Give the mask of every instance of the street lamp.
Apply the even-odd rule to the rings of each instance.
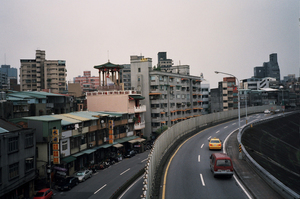
[[[282,103],[282,108],[284,111],[284,102],[283,89],[285,87],[281,86],[279,88],[281,89],[282,93],[282,100],[281,105]]]
[[[236,80],[237,78],[238,84],[238,117],[239,123],[238,121],[239,125],[239,134],[240,132],[240,97],[239,90],[240,90],[239,86],[239,82],[238,78],[231,74],[217,71],[215,71],[216,74],[220,74],[218,73],[231,76],[235,78]]]

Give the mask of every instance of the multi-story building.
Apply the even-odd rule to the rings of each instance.
[[[135,127],[133,115],[127,113],[107,112],[100,112],[82,111],[64,114],[57,114],[46,116],[25,117],[16,121],[17,124],[36,129],[36,147],[37,157],[36,168],[39,173],[39,180],[53,181],[63,176],[72,175],[83,167],[87,167],[99,163],[107,158],[114,158],[118,156],[111,155],[123,154],[129,149],[133,149],[139,151],[143,151],[143,144],[134,144],[141,143],[146,140],[135,135]],[[47,170],[51,169],[51,177]],[[53,139],[54,136],[58,139]],[[55,146],[57,143],[59,147]]]
[[[279,88],[279,81],[278,81],[274,78],[270,77],[260,78],[255,78],[254,77],[250,78],[241,80],[242,81],[241,86],[241,88],[245,89],[256,90],[268,88],[272,88],[277,89]]]
[[[209,82],[205,81],[202,81],[201,84],[201,95],[202,107],[203,109],[201,111],[201,115],[210,113],[209,98],[210,89],[210,85]]]
[[[66,90],[66,62],[63,60],[45,60],[45,51],[40,50],[36,50],[36,59],[20,59],[21,64],[20,71],[20,85],[21,91],[41,91],[45,89],[49,90],[53,93],[64,93]]]
[[[119,82],[123,83],[124,87],[124,90],[132,90],[131,85],[131,68],[130,64],[123,64],[124,68],[120,70],[121,81]]]
[[[152,134],[157,132],[164,126],[170,126],[180,121],[193,117],[201,115],[202,106],[201,93],[201,79],[200,77],[183,74],[179,71],[176,73],[164,72],[157,70],[152,70],[152,59],[134,55],[135,56],[131,56],[131,84],[133,88],[143,96],[146,98],[140,103],[146,106],[147,111],[145,115],[146,126],[144,135],[149,138]],[[178,68],[174,66],[169,68],[172,70]],[[185,73],[184,70],[181,72]]]
[[[158,59],[157,68],[160,68],[161,70],[162,71],[169,72],[170,69],[173,65],[173,60],[171,59],[167,59],[167,52],[159,52],[158,55]]]
[[[231,110],[233,109],[237,109],[238,107],[238,89],[236,83],[236,78],[234,77],[224,77],[223,80],[222,84],[223,102],[223,111]]]
[[[257,78],[272,77],[276,79],[276,81],[280,81],[280,71],[277,59],[277,53],[274,53],[269,55],[269,62],[265,62],[264,61],[263,66],[259,66],[254,68],[254,77]]]
[[[2,74],[6,74],[6,81],[5,81],[1,83],[0,84],[0,89],[2,86],[2,89],[6,88],[7,89],[12,89],[10,88],[11,82],[9,82],[13,79],[16,79],[17,81],[17,69],[15,68],[11,68],[10,65],[1,65],[0,71],[0,75]]]
[[[84,71],[83,74],[83,76],[79,76],[74,78],[74,82],[75,84],[78,83],[80,84],[82,92],[87,92],[96,91],[98,89],[99,85],[99,77],[93,76],[91,76],[91,71]]]
[[[146,111],[146,106],[141,104],[141,100],[146,99],[135,91],[120,91],[112,90],[110,91],[104,91],[90,92],[86,93],[87,105],[89,111],[98,111],[121,113],[127,113],[129,118],[128,122],[133,124],[134,135],[141,136],[141,138],[144,134],[143,131],[145,128],[145,120],[144,115]]]
[[[36,150],[35,133],[35,129],[29,128],[22,129],[4,120],[0,119],[0,184],[0,199],[23,198],[32,198],[34,195],[34,180],[36,176],[36,168],[35,164],[36,160]]]

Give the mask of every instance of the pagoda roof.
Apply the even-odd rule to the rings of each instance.
[[[119,68],[117,69],[125,68],[123,67],[125,66],[121,65],[114,64],[108,61],[107,63],[101,65],[97,65],[93,67],[96,69],[107,68]]]

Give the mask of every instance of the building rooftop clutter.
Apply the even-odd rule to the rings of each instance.
[[[121,78],[120,73],[120,69],[124,68],[124,66],[122,65],[114,64],[109,61],[106,63],[101,65],[97,65],[93,67],[96,69],[98,69],[99,73],[99,79],[100,85],[98,89],[99,90],[123,90],[121,86],[120,85]]]

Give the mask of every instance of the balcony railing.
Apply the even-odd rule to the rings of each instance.
[[[143,106],[135,107],[134,108],[134,112],[137,113],[142,112],[146,112],[146,105],[141,105]]]
[[[134,130],[139,130],[145,128],[145,121],[142,122],[138,123],[135,123],[134,126]]]

